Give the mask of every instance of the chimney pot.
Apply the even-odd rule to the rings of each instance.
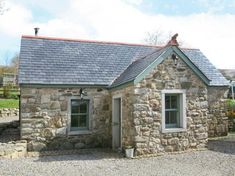
[[[34,28],[35,36],[38,36],[38,33],[40,28],[36,27]]]
[[[167,46],[179,46],[179,44],[177,40],[178,34],[177,32],[176,34],[172,36],[170,41],[168,42]]]

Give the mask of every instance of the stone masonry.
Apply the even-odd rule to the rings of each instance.
[[[176,66],[170,57],[166,59],[154,69],[140,82],[134,87],[134,96],[135,94],[133,115],[136,134],[135,140],[136,154],[139,155],[152,154],[164,152],[181,151],[186,150],[189,148],[202,148],[206,146],[208,136],[207,119],[208,110],[207,93],[207,87],[183,61],[179,60]],[[186,115],[187,129],[183,132],[162,133],[162,121],[161,90],[165,89],[186,89]]]
[[[66,149],[93,148],[92,147],[111,147],[111,99],[108,91],[100,88],[86,88],[87,96],[83,99],[89,98],[91,102],[90,123],[90,129],[85,134],[71,135],[68,130],[69,106],[69,101],[71,97],[78,97],[80,88],[29,88],[21,87],[21,138],[28,140],[28,150],[38,151],[43,150]]]
[[[80,88],[21,88],[21,138],[28,140],[28,150],[35,151],[61,149],[74,149],[100,147],[111,147],[112,143],[112,97],[116,95],[121,95],[122,99],[122,147],[131,146],[135,147],[136,155],[142,155],[176,151],[183,151],[192,148],[205,148],[208,138],[208,131],[210,136],[219,135],[225,135],[227,130],[223,102],[223,93],[225,89],[217,90],[215,88],[207,87],[203,81],[179,58],[177,66],[170,56],[155,68],[141,81],[135,85],[133,84],[117,89],[86,88],[87,95],[84,99],[89,98],[91,102],[90,115],[90,129],[86,134],[71,135],[68,129],[69,123],[69,102],[71,97],[79,97],[79,92]],[[162,116],[161,93],[162,89],[173,89],[186,90],[186,120],[187,125],[186,131],[166,133],[162,133]]]
[[[134,139],[134,138],[136,134],[134,126],[133,111],[133,107],[134,89],[133,84],[122,89],[116,90],[111,92],[112,97],[116,95],[121,95],[122,99],[122,122],[121,126],[122,130],[122,147],[129,146],[135,146]]]
[[[19,109],[15,108],[1,108],[0,111],[0,118],[3,117],[7,117],[18,116],[19,114]]]
[[[209,137],[224,136],[226,136],[228,133],[228,118],[226,115],[226,99],[227,97],[226,92],[228,89],[228,87],[209,87],[208,90],[208,102],[209,106],[208,121],[208,133]]]

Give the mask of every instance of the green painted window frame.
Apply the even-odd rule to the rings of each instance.
[[[70,120],[70,131],[78,131],[89,130],[89,100],[73,99],[72,98],[70,103],[71,103],[70,111],[71,109]],[[81,116],[86,116],[86,124],[85,128],[84,126],[79,126],[79,125],[76,127],[72,127],[72,116],[77,116],[81,118]],[[78,107],[83,104],[85,103],[86,105],[86,112],[84,113],[73,113],[73,107],[74,107],[72,102],[74,101],[78,102],[79,106],[78,104]]]
[[[182,132],[187,130],[187,126],[186,109],[186,90],[184,89],[165,89],[161,91],[162,113],[162,132],[165,133],[178,132]],[[166,110],[169,111],[178,111],[179,120],[178,121],[178,125],[167,126],[166,123]],[[174,95],[178,96],[177,107],[173,108],[168,108],[165,110],[166,103],[165,100],[166,96],[170,96],[168,95]]]
[[[165,94],[165,128],[180,128],[180,116],[181,112],[180,99],[180,95],[178,94]],[[172,107],[173,102],[172,101],[173,97],[176,98],[176,107]],[[167,97],[169,97],[169,103],[170,107],[168,109],[167,106]],[[169,121],[172,121],[168,123],[167,124],[168,119],[167,118],[167,114],[169,114]],[[173,121],[177,121],[175,123],[171,122]],[[173,116],[174,113],[177,116]]]

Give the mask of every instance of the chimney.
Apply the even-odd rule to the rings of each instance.
[[[171,37],[171,39],[167,44],[167,46],[179,46],[179,44],[177,40],[178,34],[177,32],[176,34]]]
[[[40,28],[36,27],[34,28],[35,36],[38,36],[38,33]]]

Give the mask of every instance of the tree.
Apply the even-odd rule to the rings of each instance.
[[[158,29],[154,32],[148,32],[144,40],[145,43],[151,45],[155,45],[162,46],[166,45],[173,35],[175,33],[171,32],[164,32]],[[180,46],[185,45],[185,42],[181,41],[183,40],[178,40],[178,42]]]
[[[10,59],[9,55],[7,53],[3,59],[4,61],[4,65],[0,66],[0,75],[3,75],[5,73],[12,73],[17,75],[18,74],[19,60],[19,53],[16,54]]]
[[[3,0],[0,0],[0,10],[2,10],[3,6]]]
[[[152,45],[164,45],[166,41],[163,41],[164,37],[165,38],[163,34],[160,30],[158,30],[152,33],[150,32],[148,32],[147,35],[144,40],[145,42],[146,43]]]
[[[14,73],[14,74],[18,74],[19,62],[19,53],[15,54],[15,56],[11,59],[11,63],[10,66],[12,69]]]
[[[6,0],[0,0],[0,15],[4,15],[2,14],[7,10],[9,10],[5,8],[5,4],[4,1]]]

